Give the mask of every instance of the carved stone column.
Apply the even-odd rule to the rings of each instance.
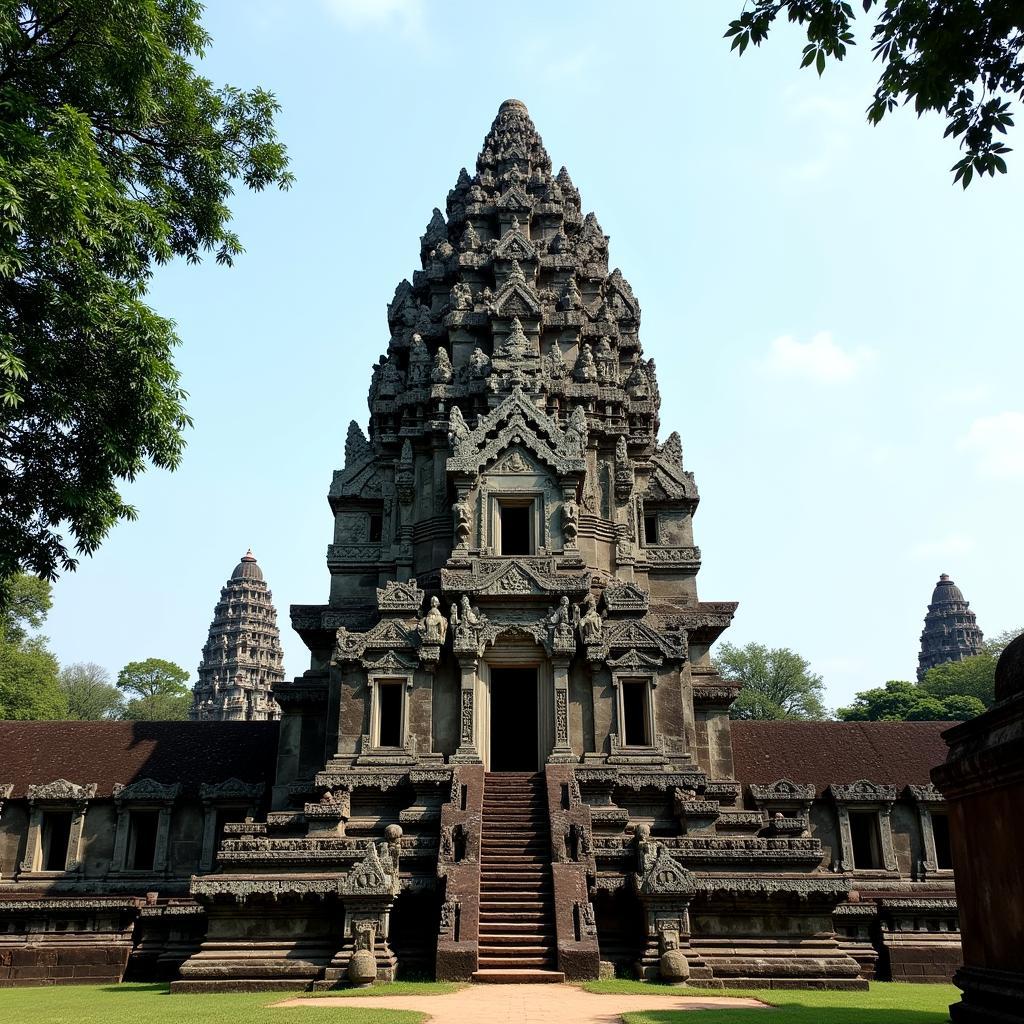
[[[570,658],[566,657],[552,657],[551,662],[553,678],[554,744],[547,763],[572,763],[575,759],[571,745],[569,729],[569,681],[568,670]]]
[[[458,748],[451,761],[457,763],[477,763],[481,762],[477,732],[477,705],[476,707],[479,658],[471,656],[461,656],[459,660],[461,679],[459,711],[460,735]]]

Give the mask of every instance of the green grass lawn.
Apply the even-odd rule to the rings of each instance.
[[[269,1004],[301,993],[276,992],[169,996],[167,985],[138,984],[96,986],[53,986],[34,988],[0,989],[0,1021],[12,1024],[273,1024],[420,1024],[427,1016],[418,1012],[352,1007],[317,1009],[315,1023],[308,1008],[270,1008]],[[342,990],[330,994],[339,995],[385,994],[406,994],[435,988],[434,984],[397,983],[373,989]]]
[[[843,992],[788,990],[708,990],[705,994],[756,998],[778,1009],[770,1015],[770,1024],[946,1024],[949,1020],[948,1005],[959,998],[959,990],[951,985],[872,983],[868,992]],[[649,1011],[625,1014],[623,1018],[626,1024],[698,1024],[766,1024],[765,1011],[753,1009],[704,1010],[697,1014],[675,1011]],[[593,993],[633,993],[673,995],[678,996],[688,994],[688,990],[662,985],[632,981],[609,980],[588,983],[583,986]]]

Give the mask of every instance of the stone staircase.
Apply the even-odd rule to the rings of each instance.
[[[540,773],[488,773],[485,777],[481,843],[480,882],[479,968],[472,977],[479,982],[563,982],[565,976],[558,971],[549,822],[544,775]]]

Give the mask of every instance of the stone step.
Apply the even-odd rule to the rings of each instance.
[[[551,983],[562,983],[565,979],[564,973],[553,970],[545,970],[527,969],[523,970],[509,969],[488,969],[475,971],[471,979],[479,983],[508,984]]]
[[[544,908],[538,908],[536,904],[523,904],[517,910],[513,900],[502,904],[499,908],[487,909],[486,905],[481,905],[480,914],[481,925],[486,923],[490,925],[506,922],[510,924],[520,923],[524,926],[533,926],[539,922],[553,920],[553,916]]]
[[[498,879],[481,881],[481,893],[485,891],[489,894],[500,892],[525,891],[543,891],[547,892],[550,888],[550,883],[543,879],[539,881],[531,879],[517,879],[504,880]]]
[[[514,947],[519,947],[523,945],[551,947],[554,943],[554,929],[543,931],[537,930],[535,925],[533,931],[524,931],[504,932],[481,928],[480,939],[480,949],[493,946]],[[508,927],[507,925],[494,925],[493,928]]]
[[[532,956],[502,957],[491,956],[478,958],[479,970],[493,969],[551,969],[556,963],[555,956],[545,955]]]
[[[542,960],[550,957],[552,952],[551,948],[548,944],[509,946],[480,944],[479,949],[479,963],[492,960],[512,960],[521,961],[525,958]]]

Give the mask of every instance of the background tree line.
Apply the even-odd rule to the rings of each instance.
[[[995,667],[1000,653],[1022,630],[1007,631],[988,641],[978,655],[931,668],[920,682],[892,680],[879,687],[857,692],[851,705],[835,709],[834,717],[844,721],[958,721],[976,717],[994,704]],[[714,658],[720,676],[743,687],[729,714],[733,719],[789,720],[821,720],[831,717],[824,703],[825,685],[821,675],[812,672],[808,661],[789,648],[770,648],[760,643],[749,643],[742,648],[723,642]]]
[[[191,702],[187,671],[172,662],[157,658],[127,663],[113,682],[107,669],[93,663],[72,663],[61,668],[41,630],[51,605],[51,587],[49,581],[23,573],[8,580],[9,599],[0,612],[0,719],[33,720],[163,720],[186,719]]]

